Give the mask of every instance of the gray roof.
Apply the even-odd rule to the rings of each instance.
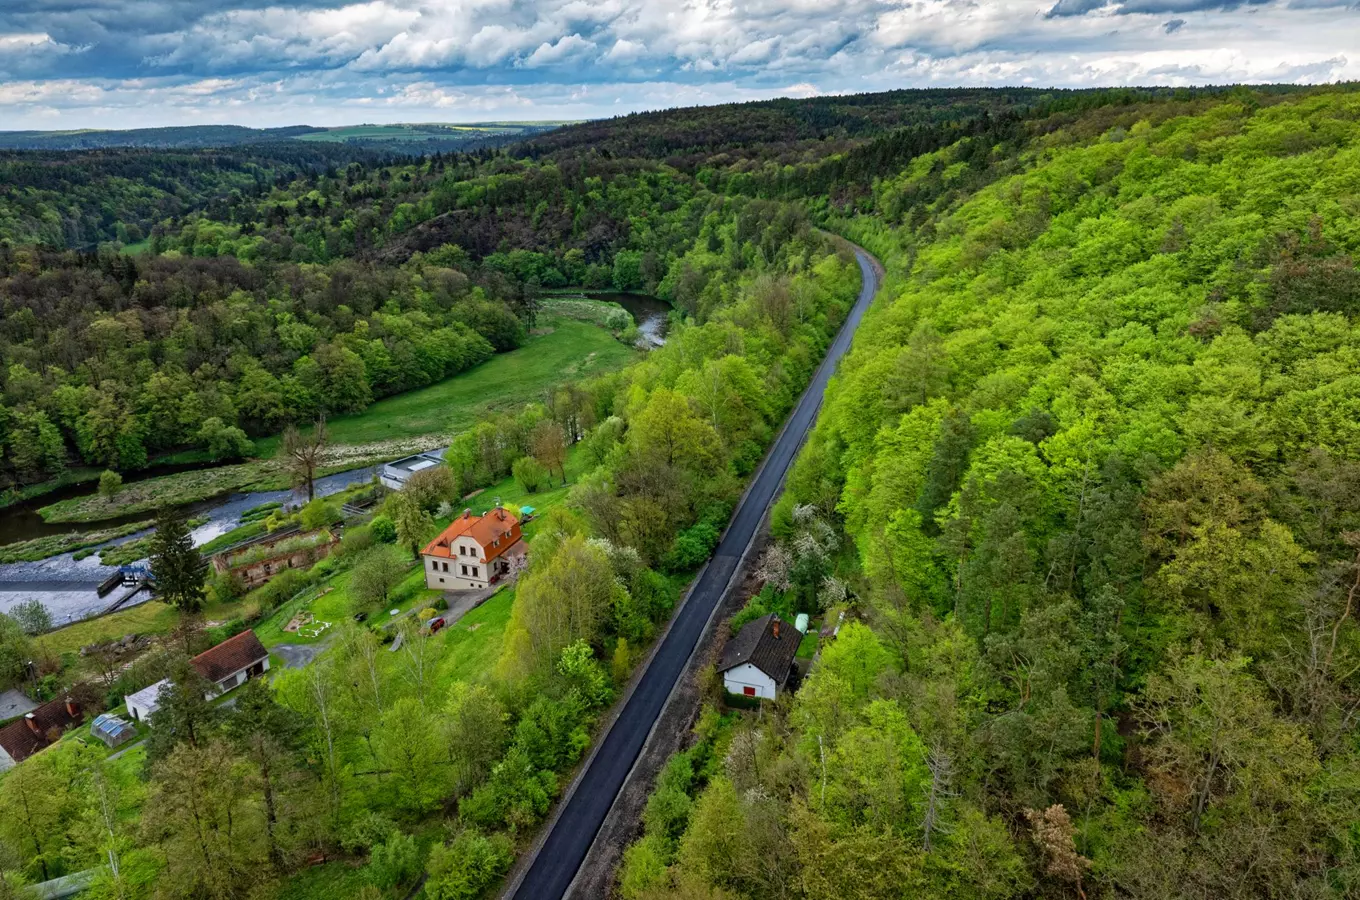
[[[426,452],[395,460],[384,465],[387,469],[404,471],[410,473],[443,464],[444,459],[436,453]]]
[[[744,625],[738,634],[726,644],[718,669],[719,674],[748,662],[781,685],[786,681],[802,637],[795,627],[773,612]]]
[[[125,697],[125,702],[137,705],[144,708],[153,709],[158,706],[158,698],[161,690],[169,684],[169,679],[163,679],[153,684]]]

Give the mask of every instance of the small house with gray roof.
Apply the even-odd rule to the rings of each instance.
[[[774,612],[745,624],[736,637],[726,644],[718,669],[728,693],[748,697],[774,700],[786,685],[793,670],[794,661],[802,636],[795,626],[785,621]]]

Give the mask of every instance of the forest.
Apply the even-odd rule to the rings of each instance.
[[[740,620],[770,610],[851,615],[794,697],[754,721],[704,716],[692,747],[671,762],[647,808],[645,836],[629,851],[619,884],[624,897],[1350,897],[1360,890],[1360,763],[1355,734],[1360,702],[1360,592],[1360,364],[1356,94],[1330,90],[1299,98],[1175,102],[1096,110],[1033,139],[1012,159],[976,155],[964,143],[919,156],[894,177],[877,180],[849,216],[828,215],[828,226],[879,252],[890,273],[886,299],[866,319],[773,519],[778,542],[765,559],[766,588]]]
[[[672,111],[564,127],[504,149],[406,159],[261,162],[256,151],[108,151],[109,166],[187,166],[161,200],[132,175],[90,243],[36,230],[1,205],[0,286],[5,484],[41,484],[73,465],[131,471],[186,448],[226,459],[254,453],[253,440],[449,377],[518,345],[533,329],[544,289],[590,287],[651,292],[674,306],[667,343],[618,372],[558,384],[536,403],[489,416],[454,437],[442,472],[393,494],[317,568],[240,598],[214,580],[205,601],[230,601],[238,626],[277,631],[299,601],[336,604],[344,629],[317,661],[256,684],[229,710],[204,703],[182,657],[207,639],[189,601],[152,668],[96,682],[104,703],[170,673],[176,689],[135,767],[63,740],[0,781],[0,899],[55,875],[97,867],[93,898],[402,898],[419,882],[428,900],[487,896],[531,839],[694,572],[712,551],[743,487],[850,306],[859,278],[836,234],[873,251],[888,273],[773,512],[755,592],[727,630],[771,612],[820,621],[798,690],[751,710],[712,678],[694,731],[658,779],[614,887],[625,900],[992,898],[1346,898],[1360,894],[1360,268],[1360,93],[1342,87],[901,92]],[[529,568],[464,630],[387,652],[374,628],[350,620],[405,599],[411,552],[481,487],[549,507],[533,528]],[[0,616],[0,652],[28,640]],[[239,154],[240,169],[206,163],[218,153]]]

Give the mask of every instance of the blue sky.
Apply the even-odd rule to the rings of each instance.
[[[227,122],[254,125],[591,118],[647,109],[762,98],[952,85],[1035,85],[1196,84],[1247,81],[1314,82],[1360,79],[1360,10],[1353,0],[653,0],[0,0],[0,129],[126,127]]]

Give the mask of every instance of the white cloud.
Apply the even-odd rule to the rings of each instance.
[[[457,120],[474,114],[553,118],[611,115],[623,110],[785,95],[951,84],[1022,84],[1068,86],[1141,83],[1186,84],[1247,80],[1320,81],[1358,77],[1354,48],[1360,45],[1360,15],[1332,0],[1062,0],[1062,15],[1048,16],[1057,0],[627,0],[0,0],[0,119],[15,128],[56,111],[65,123],[124,126],[129,120],[167,125],[188,116],[273,124],[352,121],[356,110],[388,110],[409,117],[420,111]]]

